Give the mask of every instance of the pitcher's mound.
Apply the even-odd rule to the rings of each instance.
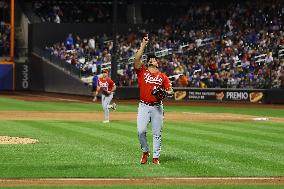
[[[16,137],[4,136],[0,136],[0,145],[3,144],[34,144],[38,142],[38,140],[37,139],[25,138]]]

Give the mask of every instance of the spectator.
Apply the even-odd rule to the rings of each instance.
[[[89,39],[88,44],[89,48],[91,49],[95,49],[95,41],[94,37],[93,37]]]
[[[55,14],[55,18],[54,22],[60,24],[61,21],[59,15],[57,14]]]
[[[37,16],[38,15],[43,22],[67,23],[74,22],[110,22],[112,18],[108,10],[112,9],[111,4],[103,2],[89,1],[91,0],[85,1],[65,0],[59,1],[55,1],[41,0],[43,1],[33,0],[33,9]],[[123,11],[119,11],[119,17],[126,18],[125,4],[124,3],[118,7]]]
[[[66,44],[67,50],[71,50],[72,46],[74,46],[74,42],[71,32],[66,39]]]
[[[177,81],[178,85],[176,86],[181,87],[188,87],[189,86],[189,82],[188,78],[184,75],[180,75]]]
[[[284,89],[284,62],[282,62],[282,64],[279,68],[279,72],[278,75],[279,73],[278,77],[279,75],[279,80],[276,81],[279,81],[279,88]],[[278,86],[277,87],[278,89]]]

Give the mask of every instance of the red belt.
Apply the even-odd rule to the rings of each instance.
[[[161,101],[153,102],[148,102],[141,100],[140,99],[140,103],[141,103],[151,106],[155,106],[162,105],[162,102]]]

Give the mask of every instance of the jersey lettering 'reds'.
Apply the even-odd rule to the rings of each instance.
[[[172,87],[170,81],[166,75],[160,72],[152,73],[143,65],[140,69],[136,70],[137,75],[138,79],[138,82],[140,90],[140,100],[142,100],[146,102],[150,102],[150,103],[159,101],[156,97],[151,94],[151,93],[155,88],[160,87],[166,90],[167,90]]]
[[[114,83],[110,78],[102,79],[104,78],[99,78],[98,82],[98,86],[102,89],[105,89],[107,91],[112,91],[114,84]]]
[[[146,83],[150,83],[155,84],[161,86],[162,84],[163,79],[158,76],[160,75],[155,76],[157,77],[153,77],[152,78],[151,73],[147,72],[149,73],[145,72],[147,73],[144,73],[144,79]]]

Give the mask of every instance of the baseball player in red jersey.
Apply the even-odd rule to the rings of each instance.
[[[166,75],[162,73],[158,70],[158,66],[157,57],[154,55],[148,55],[147,60],[147,67],[141,62],[141,58],[149,40],[148,35],[143,38],[143,40],[139,49],[135,55],[134,67],[137,74],[138,79],[138,83],[140,90],[140,101],[138,111],[137,122],[138,136],[141,147],[143,153],[140,162],[142,164],[146,164],[149,156],[150,155],[146,135],[148,122],[152,122],[153,144],[153,157],[152,164],[160,164],[159,161],[161,146],[161,135],[163,124],[163,108],[162,99],[158,98],[154,95],[153,96],[153,91],[158,88],[162,88],[168,94],[172,94],[173,92],[170,81]]]
[[[111,106],[110,104],[111,100],[112,100],[114,91],[116,90],[116,86],[114,82],[108,77],[108,70],[106,69],[104,70],[102,70],[102,77],[98,79],[98,85],[96,95],[97,97],[98,93],[101,93],[102,106],[104,111],[104,119],[103,123],[109,123],[109,109],[117,110],[116,109],[116,105],[114,102]]]

